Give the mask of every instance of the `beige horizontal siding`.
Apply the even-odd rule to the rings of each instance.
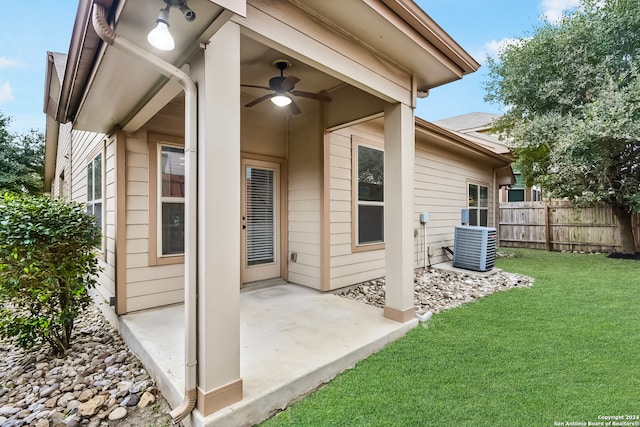
[[[432,264],[448,260],[442,246],[452,246],[454,229],[460,223],[460,210],[467,207],[467,184],[472,182],[488,186],[490,203],[489,224],[493,224],[494,213],[491,208],[494,195],[492,167],[483,165],[482,158],[462,156],[423,140],[418,140],[416,145],[414,183],[414,266],[418,268],[424,265],[424,229],[419,220],[419,214],[426,211],[431,215],[427,228],[427,244],[433,250]],[[331,290],[385,275],[385,250],[352,252],[352,180],[352,135],[381,143],[383,135],[365,124],[334,131],[330,136],[330,234],[330,274]]]
[[[319,289],[321,286],[321,259],[320,255],[321,231],[322,143],[322,139],[317,116],[317,106],[308,105],[304,113],[291,123],[289,140],[288,201],[288,252],[297,254],[296,262],[291,261],[289,256],[287,261],[288,281]]]
[[[330,202],[329,217],[330,230],[329,235],[330,279],[330,289],[335,289],[356,283],[384,276],[385,255],[384,250],[353,252],[352,232],[354,224],[352,224],[352,194],[353,190],[352,175],[352,134],[366,139],[377,145],[382,145],[382,136],[370,130],[365,126],[357,126],[332,132],[329,141],[330,146],[329,151],[330,162],[329,173],[329,198]]]
[[[181,303],[184,299],[184,292],[181,290],[174,290],[165,292],[150,294],[127,298],[127,307],[129,312],[133,312],[172,304]]]
[[[126,243],[124,247],[126,251],[127,312],[135,311],[183,301],[184,294],[183,264],[159,265],[150,265],[149,254],[149,236],[156,230],[150,230],[149,205],[150,201],[149,188],[149,181],[157,178],[149,176],[149,162],[155,160],[150,158],[146,132],[140,132],[135,135],[128,135],[126,139],[126,212],[125,216],[126,226]]]
[[[427,246],[431,247],[433,255],[429,261],[433,265],[449,259],[442,247],[452,247],[455,226],[460,225],[460,210],[467,208],[467,186],[469,182],[478,183],[489,187],[490,208],[488,222],[492,224],[494,213],[490,206],[494,193],[492,188],[493,172],[491,167],[484,166],[482,160],[478,158],[462,157],[433,146],[427,141],[418,141],[416,148],[414,202],[414,227],[418,236],[414,239],[415,245],[415,267],[419,268],[424,265],[424,227],[419,221],[419,213],[424,212],[430,213],[430,220],[427,224]]]

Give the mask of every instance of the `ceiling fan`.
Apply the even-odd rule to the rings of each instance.
[[[272,77],[269,81],[269,86],[249,85],[240,85],[244,87],[256,88],[273,91],[272,93],[262,96],[246,104],[245,107],[251,107],[265,100],[270,99],[275,104],[282,107],[287,106],[292,114],[296,115],[302,112],[290,96],[293,95],[299,97],[308,98],[330,103],[331,99],[328,95],[320,93],[315,93],[295,90],[295,86],[301,79],[291,75],[284,77],[284,71],[292,65],[288,60],[280,59],[273,62],[274,67],[280,70],[280,76]]]

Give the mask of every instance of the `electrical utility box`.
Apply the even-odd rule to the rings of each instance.
[[[464,225],[468,225],[469,223],[469,209],[462,209],[461,212],[461,224]]]
[[[469,226],[456,226],[454,236],[454,243],[453,266],[455,267],[482,272],[491,270],[494,265],[497,241],[497,230],[491,227]]]
[[[420,213],[420,223],[423,224],[428,223],[430,219],[430,214],[427,212],[422,212],[424,213]]]

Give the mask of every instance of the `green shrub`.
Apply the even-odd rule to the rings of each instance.
[[[0,311],[0,336],[16,339],[18,344],[24,348],[41,345],[48,342],[55,353],[60,354],[70,348],[74,321],[78,314],[90,304],[91,298],[87,291],[95,286],[97,275],[100,269],[94,252],[102,237],[94,216],[88,215],[82,205],[48,197],[4,194],[0,198],[0,300],[2,304]]]

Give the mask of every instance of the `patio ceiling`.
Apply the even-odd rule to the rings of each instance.
[[[408,0],[359,1],[331,2],[320,0],[289,0],[294,4],[338,31],[351,34],[355,41],[371,48],[381,57],[406,70],[414,70],[418,89],[425,90],[458,78],[474,69],[473,59],[418,8],[420,22],[409,24],[415,11]],[[125,127],[166,84],[168,79],[145,61],[131,56],[101,42],[93,30],[90,20],[90,9],[83,0],[78,11],[67,68],[72,71],[66,77],[58,120],[62,122],[73,120],[75,129],[108,132],[116,125]],[[220,25],[233,15],[210,0],[189,0],[189,7],[196,12],[197,19],[188,23],[176,9],[171,12],[171,30],[177,43],[174,51],[162,52],[149,47],[146,37],[164,3],[160,0],[98,0],[110,8],[116,32],[178,67],[183,66]],[[269,78],[279,74],[272,64],[275,59],[288,59],[292,64],[291,70],[285,70],[285,75],[292,74],[300,79],[296,89],[310,92],[329,91],[344,86],[350,77],[320,71],[297,58],[292,58],[269,46],[243,35],[241,39],[241,84],[268,85]],[[243,88],[243,92],[254,98],[266,94],[266,90]],[[425,29],[431,25],[442,33],[435,36],[426,34]],[[270,107],[266,102],[253,107],[258,110]],[[414,28],[423,28],[425,34],[420,34]],[[392,4],[393,11],[383,3]]]
[[[291,63],[291,67],[284,72],[284,76],[293,75],[301,80],[296,84],[296,89],[309,92],[331,91],[344,83],[340,80],[319,71],[308,65],[248,37],[242,35],[240,56],[241,66],[241,84],[268,86],[269,78],[279,75],[279,71],[274,67],[273,62],[279,59],[285,59]],[[242,92],[256,98],[270,92],[260,89],[243,87]],[[251,108],[258,110],[274,107],[270,103],[261,103]],[[296,103],[301,104],[318,101],[306,101],[302,98],[295,98]]]
[[[167,80],[159,71],[140,58],[135,58],[101,42],[93,29],[90,18],[80,22],[83,18],[79,15],[76,19],[76,27],[80,25],[86,27],[78,29],[82,38],[77,69],[90,69],[85,91],[75,85],[82,82],[74,81],[74,87],[70,89],[72,98],[65,119],[74,120],[76,129],[103,132],[109,132],[115,125],[121,125],[128,121],[129,116],[139,110],[149,97],[163,86]],[[183,65],[193,50],[198,48],[199,38],[223,12],[223,8],[206,0],[191,0],[188,5],[198,16],[193,22],[187,22],[176,9],[171,12],[171,30],[177,46],[173,51],[165,52],[153,49],[146,40],[147,33],[155,26],[155,20],[164,3],[160,0],[130,1],[123,0],[111,8],[116,23],[115,28],[118,34],[141,46],[147,47],[150,52],[177,66]],[[81,90],[83,98],[79,104],[73,106],[73,96],[78,96]],[[90,14],[90,10],[84,10],[83,13]]]

